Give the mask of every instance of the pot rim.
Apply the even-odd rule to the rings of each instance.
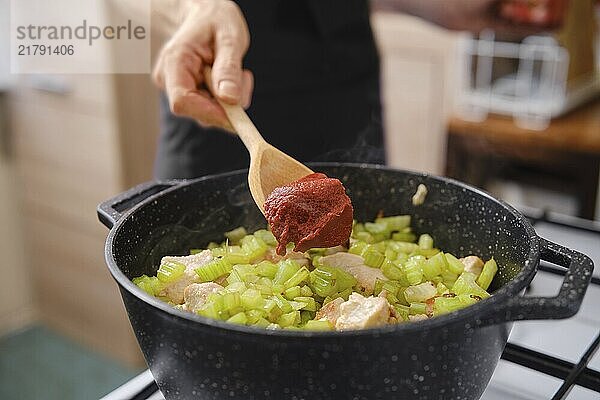
[[[451,178],[430,174],[372,164],[331,162],[333,163],[309,163],[316,167],[326,167],[363,168],[405,173],[418,177],[438,180],[461,188],[502,206],[508,214],[514,216],[525,230],[531,242],[527,258],[520,272],[507,284],[500,288],[491,296],[463,309],[426,320],[384,326],[360,330],[336,331],[270,330],[260,328],[233,324],[176,309],[139,288],[120,270],[114,257],[113,242],[123,225],[141,208],[167,194],[202,181],[226,177],[248,172],[244,169],[211,175],[189,180],[177,180],[178,184],[165,190],[148,197],[125,212],[110,230],[105,243],[105,260],[111,274],[121,288],[150,306],[166,313],[173,317],[190,321],[205,327],[237,334],[256,336],[279,336],[291,338],[340,338],[364,336],[380,336],[386,334],[409,334],[419,331],[432,329],[459,322],[475,326],[488,316],[503,311],[502,304],[507,304],[512,297],[520,295],[536,274],[540,256],[540,239],[530,222],[512,206],[482,190]]]

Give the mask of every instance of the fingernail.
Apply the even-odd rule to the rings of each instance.
[[[233,100],[238,101],[240,94],[240,90],[237,84],[230,80],[223,80],[219,82],[218,88],[219,96],[227,98]]]

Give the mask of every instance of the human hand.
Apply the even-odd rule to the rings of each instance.
[[[543,27],[523,23],[506,17],[506,5],[514,0],[507,1],[503,0],[373,0],[376,7],[381,10],[402,11],[425,19],[449,29],[470,31],[476,34],[485,29],[491,29],[508,37],[512,36],[517,37],[538,33]]]
[[[241,104],[247,108],[250,103],[253,86],[253,77],[250,71],[242,69],[242,60],[248,48],[250,40],[248,28],[242,12],[232,0],[189,0],[188,6],[184,10],[186,14],[181,25],[161,51],[154,69],[153,78],[158,87],[166,91],[171,110],[176,115],[192,118],[205,126],[214,126],[233,131],[223,110],[216,99],[206,90],[203,71],[206,66],[212,65],[212,78],[211,87],[215,89],[214,94],[221,101],[231,104]]]

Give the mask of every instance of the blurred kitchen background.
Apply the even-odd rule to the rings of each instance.
[[[158,94],[147,75],[9,75],[9,0],[0,0],[0,241],[0,280],[0,399],[92,399],[100,397],[145,368],[117,290],[103,262],[103,245],[107,230],[96,220],[95,205],[131,186],[151,179],[158,126]],[[562,28],[551,34],[517,43],[484,31],[476,41],[467,33],[450,32],[419,19],[381,9],[374,11],[372,19],[381,54],[383,96],[389,165],[455,177],[484,188],[516,206],[529,206],[590,219],[600,219],[599,173],[600,165],[600,82],[598,69],[600,2],[593,0],[571,0]],[[153,37],[155,48],[161,39]]]

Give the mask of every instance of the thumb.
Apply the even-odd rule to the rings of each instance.
[[[220,32],[216,32],[215,41],[215,59],[213,64],[212,73],[213,86],[218,98],[230,104],[237,104],[241,101],[242,93],[242,60],[247,48],[247,42],[242,35],[237,33],[229,27]]]

